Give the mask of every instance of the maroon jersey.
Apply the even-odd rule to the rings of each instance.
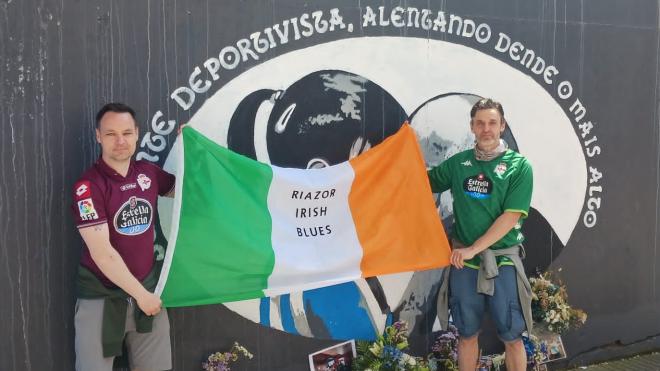
[[[170,192],[174,186],[175,177],[147,161],[131,161],[126,177],[120,175],[100,159],[84,173],[74,185],[73,203],[72,208],[77,227],[82,228],[104,223],[108,223],[110,243],[121,256],[131,273],[141,282],[153,268],[154,236],[154,221],[156,217],[157,198]],[[107,287],[116,287],[113,283],[105,277],[92,259],[88,247],[84,246],[80,263],[95,274]]]

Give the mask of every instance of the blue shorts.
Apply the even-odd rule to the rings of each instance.
[[[495,287],[493,296],[477,293],[477,284],[478,270],[467,267],[462,269],[450,268],[450,296],[449,301],[452,320],[462,337],[471,337],[477,334],[481,327],[481,323],[487,307],[496,326],[499,338],[506,343],[520,339],[526,327],[518,295],[516,273],[515,267],[506,265],[499,267],[499,274],[494,280]]]

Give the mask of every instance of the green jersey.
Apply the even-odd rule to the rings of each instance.
[[[508,150],[491,161],[479,161],[475,159],[474,150],[470,149],[454,155],[427,172],[433,193],[441,193],[449,189],[452,193],[454,222],[452,237],[467,246],[471,246],[477,239],[481,237],[501,214],[506,211],[519,212],[522,216],[516,226],[489,248],[493,249],[501,249],[519,244],[525,240],[521,228],[523,219],[527,217],[531,199],[533,183],[532,169],[527,159],[515,151]],[[475,258],[465,261],[465,265],[477,269],[481,260],[477,255]],[[498,256],[498,264],[511,264],[510,259]]]

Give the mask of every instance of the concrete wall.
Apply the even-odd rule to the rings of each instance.
[[[659,163],[658,133],[659,2],[645,0],[521,1],[221,1],[82,1],[16,0],[0,2],[0,259],[2,278],[0,285],[0,370],[70,370],[73,366],[73,281],[81,244],[70,214],[72,182],[100,155],[93,136],[95,111],[107,101],[122,101],[136,107],[142,136],[138,156],[173,170],[169,156],[177,123],[188,122],[217,142],[259,160],[283,166],[310,167],[339,163],[390,135],[406,117],[412,121],[429,166],[469,144],[467,111],[474,100],[487,95],[503,102],[509,126],[506,141],[530,159],[534,167],[535,188],[529,220],[525,224],[528,272],[554,270],[567,285],[571,303],[589,312],[586,326],[563,337],[572,365],[660,347],[660,257],[658,253]],[[175,370],[197,370],[203,357],[238,340],[257,355],[244,369],[306,369],[308,354],[344,339],[374,337],[390,320],[405,319],[412,325],[412,346],[419,355],[428,352],[434,329],[434,297],[440,270],[362,280],[328,288],[263,300],[171,310]],[[156,244],[166,244],[169,203],[161,202],[161,226]],[[451,200],[444,194],[438,206],[445,223],[451,220]],[[488,331],[483,341],[487,351],[499,350]],[[294,103],[297,107],[285,128],[281,119]],[[304,131],[299,126],[306,118],[316,119]]]

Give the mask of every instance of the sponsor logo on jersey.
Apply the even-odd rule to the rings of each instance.
[[[87,198],[79,201],[77,203],[81,220],[85,221],[89,221],[98,219],[98,215],[94,207],[93,202],[91,198]]]
[[[151,184],[151,179],[146,175],[142,173],[140,174],[139,174],[137,178],[137,182],[140,187],[142,191],[144,191],[150,188]]]
[[[82,181],[76,185],[76,188],[75,193],[78,199],[87,198],[91,197],[90,185],[90,181]]]
[[[120,188],[121,191],[125,191],[137,188],[137,184],[135,183],[127,183],[129,184],[122,185]]]
[[[121,206],[114,216],[114,227],[117,232],[123,235],[138,235],[143,233],[151,227],[153,212],[152,206],[147,200],[133,196]]]
[[[466,194],[472,198],[479,199],[486,199],[490,197],[492,192],[493,185],[491,180],[482,173],[477,175],[466,178],[463,183],[464,190],[465,194]]]
[[[463,162],[462,161],[461,165],[468,167],[472,166],[472,164],[470,160],[467,160]]]

